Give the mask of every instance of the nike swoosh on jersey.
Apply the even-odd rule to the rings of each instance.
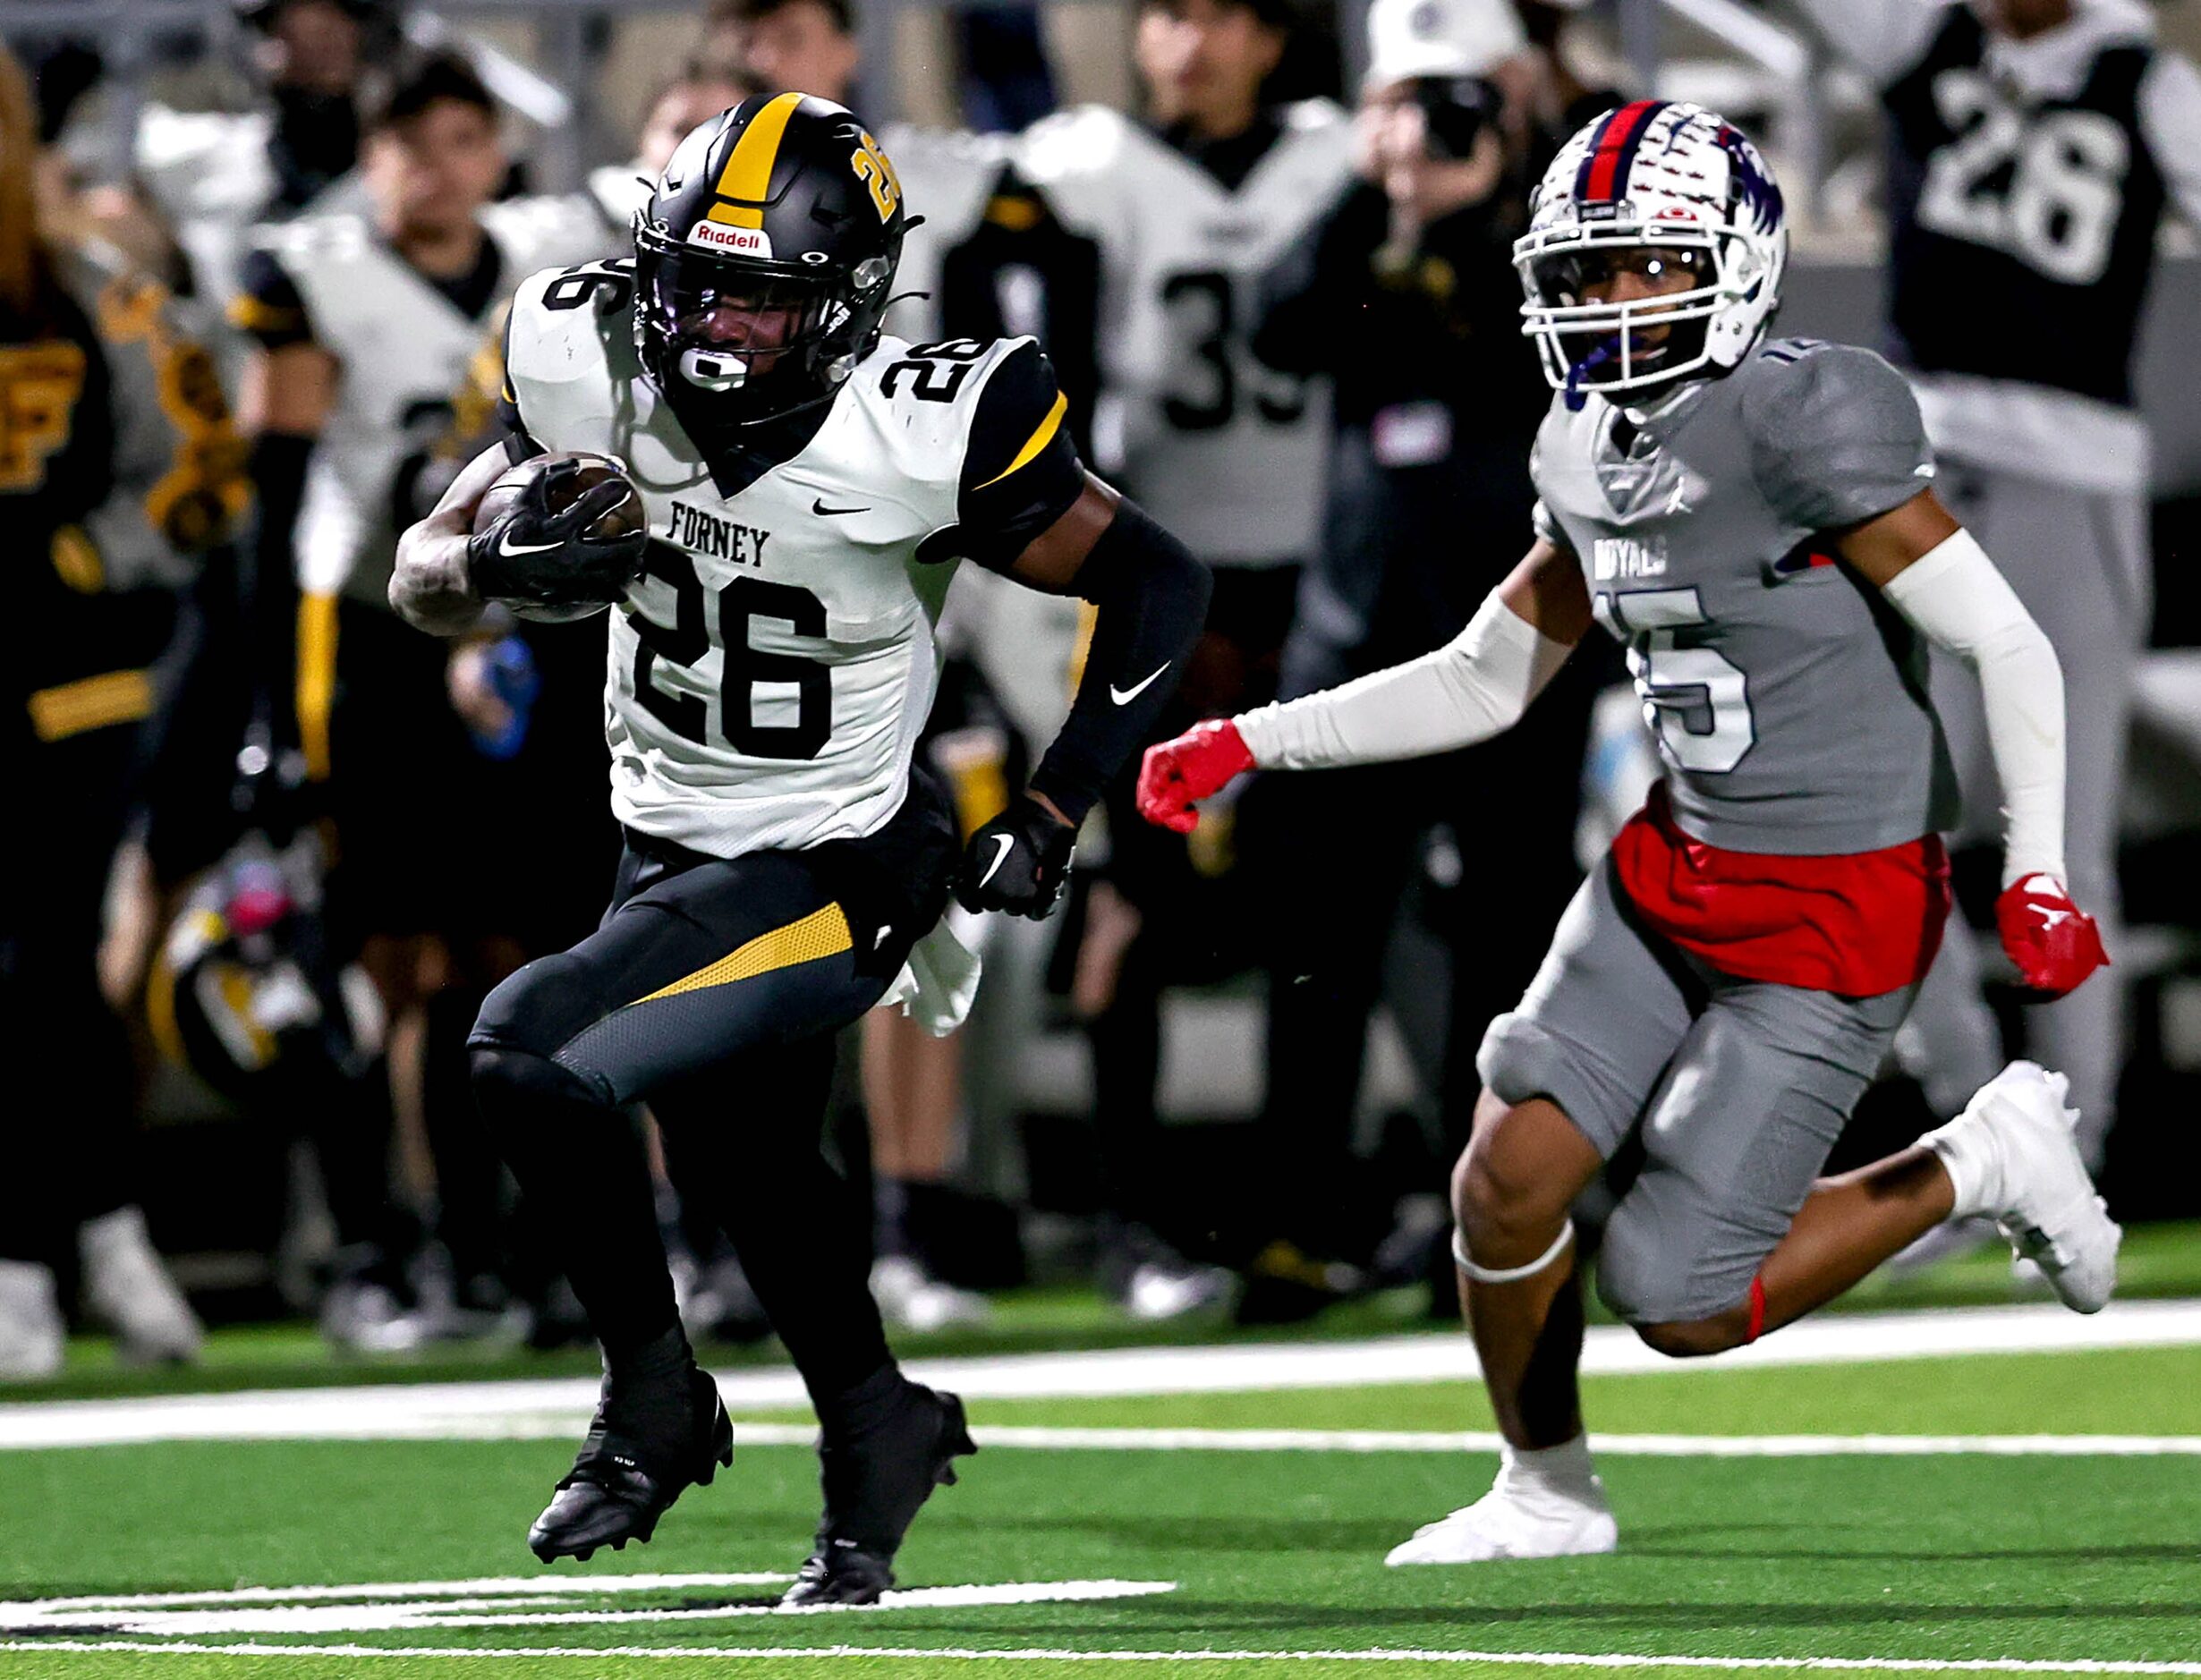
[[[1109,692],[1113,703],[1119,707],[1127,705],[1168,669],[1170,662],[1166,661],[1146,678],[1126,690],[1117,689],[1111,683]]]
[[[853,514],[871,511],[868,505],[849,507],[829,507],[820,497],[813,500],[812,513],[816,515],[829,517]]]
[[[550,551],[562,545],[556,543],[535,545],[521,545],[512,542],[512,532],[508,530],[500,537],[497,551],[500,556],[513,557]]]
[[[995,857],[981,878],[979,885],[982,887],[989,883],[1000,868],[1015,844],[1014,836],[998,835],[993,837],[997,849]]]

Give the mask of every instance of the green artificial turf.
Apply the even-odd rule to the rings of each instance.
[[[310,1326],[293,1324],[225,1328],[209,1336],[203,1362],[189,1370],[118,1369],[103,1337],[73,1340],[67,1371],[55,1382],[0,1392],[0,1399],[87,1397],[365,1383],[460,1380],[593,1374],[598,1367],[592,1348],[544,1354],[496,1345],[443,1344],[403,1356],[335,1358]],[[896,1333],[897,1349],[911,1358],[1050,1352],[1085,1347],[1193,1345],[1239,1341],[1324,1341],[1420,1330],[1440,1335],[1457,1325],[1430,1319],[1423,1291],[1399,1290],[1340,1305],[1309,1324],[1238,1330],[1212,1318],[1154,1326],[1132,1323],[1084,1288],[1052,1286],[1007,1292],[996,1297],[991,1322],[929,1334]],[[1909,1278],[1871,1277],[1828,1311],[1998,1304],[2046,1296],[2013,1289],[2007,1251],[1982,1251]],[[2201,1297],[2201,1224],[2137,1226],[2128,1233],[2119,1268],[2120,1298]],[[718,1369],[784,1362],[776,1340],[744,1345],[711,1344],[701,1351]]]
[[[1608,1458],[1602,1467],[1625,1535],[1616,1557],[1387,1571],[1384,1549],[1487,1485],[1493,1460],[1476,1455],[1016,1450],[989,1448],[921,1519],[902,1557],[905,1584],[1122,1579],[1177,1582],[1168,1595],[1105,1602],[898,1609],[818,1616],[208,1637],[452,1648],[897,1647],[1065,1651],[1277,1651],[1277,1660],[1211,1665],[1242,1680],[1321,1671],[1281,1653],[1380,1650],[1915,1659],[2192,1660],[2201,1648],[2201,1459],[1942,1456],[1730,1459]],[[610,1574],[792,1571],[814,1519],[815,1461],[800,1448],[743,1448],[731,1474],[684,1498],[650,1548],[539,1572],[521,1541],[569,1451],[563,1442],[189,1444],[0,1454],[0,1508],[13,1518],[0,1560],[0,1598],[540,1574],[571,1582]],[[113,1676],[665,1676],[722,1671],[724,1659],[278,1659],[0,1650],[0,1676],[80,1680]],[[755,1670],[778,1675],[961,1675],[965,1666],[775,1658]],[[2010,1387],[2012,1415],[2044,1390],[2029,1362],[1946,1361],[1945,1374],[1984,1364]],[[1396,1427],[1388,1390],[1374,1412],[1349,1391],[1319,1397],[1332,1422]],[[615,1604],[715,1606],[763,1591],[684,1589]],[[1830,1371],[1757,1372],[1802,1409]],[[1033,1680],[1058,1666],[1002,1661],[971,1666]],[[1312,1398],[1296,1395],[1262,1421],[1306,1415]],[[1432,1664],[1431,1671],[1485,1676],[1511,1670]],[[1393,1675],[1406,1665],[1360,1663],[1334,1671]],[[1183,1661],[1121,1672],[1206,1673]]]
[[[1583,1384],[1585,1419],[1593,1432],[1722,1435],[1809,1434],[2108,1434],[2201,1436],[2201,1346],[1887,1361],[1797,1369],[1737,1367],[1707,1361],[1651,1374],[1585,1378]],[[1104,1399],[973,1400],[969,1407],[974,1422],[1002,1425],[1490,1430],[1495,1426],[1479,1381],[1286,1391],[1121,1396]]]
[[[905,1584],[1126,1579],[1175,1582],[1167,1595],[1100,1602],[897,1608],[862,1614],[300,1633],[204,1633],[197,1642],[268,1642],[295,1655],[0,1647],[0,1680],[300,1680],[425,1675],[430,1680],[683,1680],[752,1673],[794,1680],[1088,1680],[1103,1674],[1273,1680],[1412,1675],[1559,1680],[1689,1672],[1548,1663],[1325,1660],[1297,1653],[1381,1651],[1914,1661],[2156,1662],[2201,1676],[2201,1456],[1607,1457],[1601,1465],[1623,1526],[1624,1551],[1606,1558],[1401,1571],[1381,1566],[1385,1548],[1487,1486],[1494,1461],[1482,1454],[1015,1449],[995,1445],[921,1518],[901,1562]],[[732,1472],[684,1498],[650,1547],[542,1572],[523,1548],[525,1526],[569,1460],[571,1442],[179,1443],[0,1455],[0,1600],[319,1583],[792,1571],[815,1523],[815,1461],[802,1448],[743,1447]],[[1591,1428],[1610,1434],[2201,1434],[2201,1347],[2163,1347],[1762,1368],[1714,1361],[1584,1382]],[[978,1425],[1488,1430],[1479,1387],[1466,1381],[1236,1394],[973,1402]],[[81,1344],[64,1384],[4,1398],[583,1373],[593,1358],[470,1348],[334,1366],[309,1330],[277,1328],[220,1333],[200,1372],[120,1373]],[[914,1356],[1156,1342],[1341,1337],[1397,1331],[1420,1321],[1409,1294],[1361,1302],[1294,1331],[1127,1327],[1083,1291],[1018,1292],[984,1331],[897,1339]],[[1973,1304],[2010,1298],[2007,1262],[1985,1254],[1907,1283],[1868,1282],[1857,1304]],[[2201,1294],[2201,1227],[2136,1231],[2123,1268],[2131,1294]],[[1274,1652],[1246,1660],[950,1659],[834,1653],[835,1647],[1076,1653]],[[688,1588],[557,1600],[542,1609],[711,1608],[769,1589]],[[820,1654],[676,1658],[627,1654],[677,1648]],[[434,1658],[315,1653],[315,1645],[447,1651]],[[706,1351],[718,1366],[777,1357],[768,1348]],[[548,1646],[605,1651],[582,1658],[486,1655]]]

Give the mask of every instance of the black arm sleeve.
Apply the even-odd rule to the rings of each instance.
[[[262,248],[248,250],[239,266],[239,292],[228,301],[226,311],[230,325],[247,335],[262,349],[271,351],[314,342],[315,335],[302,297],[292,278],[271,252]]]
[[[1212,581],[1207,570],[1173,537],[1126,498],[1086,557],[1075,581],[1075,592],[1098,608],[1094,631],[1072,711],[1029,784],[1033,792],[1046,795],[1073,823],[1079,822],[1124,763],[1144,743],[1182,676],[1184,662],[1202,631]]]

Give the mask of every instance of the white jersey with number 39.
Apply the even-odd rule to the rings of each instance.
[[[884,338],[842,386],[815,437],[795,454],[728,496],[641,369],[631,338],[631,264],[615,263],[533,276],[515,296],[508,340],[508,377],[522,423],[543,449],[599,452],[625,462],[646,502],[651,533],[647,570],[611,620],[607,700],[614,813],[633,829],[718,857],[860,836],[881,827],[903,803],[914,743],[933,700],[939,670],[932,628],[955,566],[919,560],[920,546],[958,522],[958,479],[981,392],[1023,341],[960,341],[920,347]]]
[[[1350,123],[1329,100],[1306,100],[1280,111],[1281,132],[1236,189],[1229,188],[1151,131],[1116,111],[1090,106],[1044,119],[1021,139],[1016,164],[1069,232],[1094,241],[1100,250],[1100,353],[1103,398],[1121,419],[1123,479],[1150,512],[1205,561],[1252,565],[1300,560],[1313,548],[1321,501],[1329,430],[1327,392],[1321,385],[1262,366],[1250,352],[1253,280],[1333,204],[1351,177]]]

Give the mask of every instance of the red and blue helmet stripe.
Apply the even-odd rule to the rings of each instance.
[[[1574,195],[1577,205],[1611,204],[1625,197],[1628,171],[1656,115],[1666,108],[1670,101],[1653,100],[1634,101],[1610,113],[1601,121],[1577,173]]]

